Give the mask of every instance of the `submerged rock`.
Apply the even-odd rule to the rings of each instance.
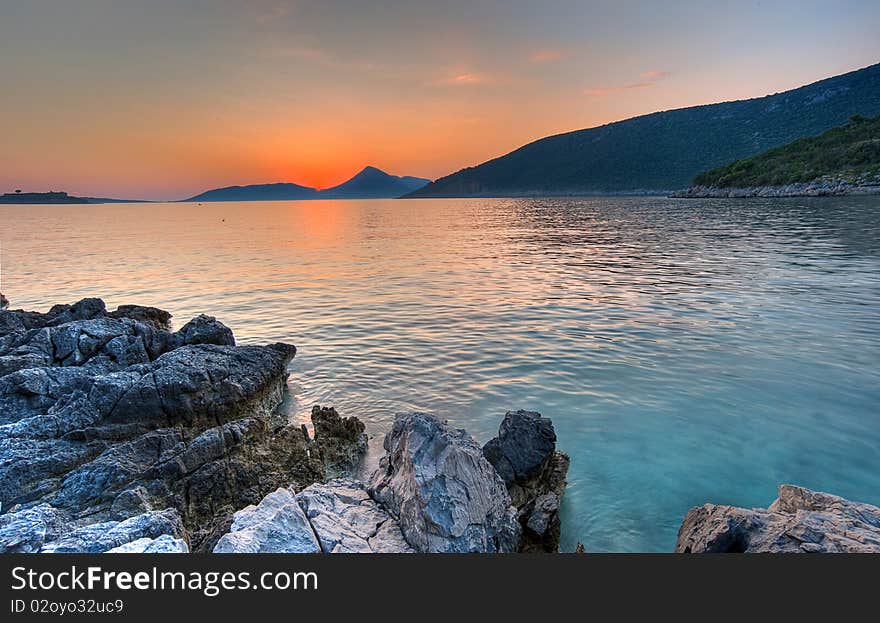
[[[728,552],[744,553],[863,552],[880,553],[880,508],[868,504],[853,502],[840,497],[790,485],[782,485],[779,489],[779,498],[767,509],[746,509],[737,507],[706,504],[688,511],[680,528],[676,548],[677,553]]]
[[[386,454],[370,481],[369,494],[387,509],[398,522],[407,542],[418,552],[445,553],[468,552],[515,552],[518,548],[521,531],[508,492],[500,476],[485,458],[479,445],[463,430],[450,428],[430,414],[414,413],[397,417],[384,442]]]
[[[551,420],[543,417],[539,413],[520,410],[507,413],[500,426],[498,437],[491,439],[483,448],[484,456],[495,468],[504,481],[513,503],[517,508],[517,518],[523,529],[520,551],[529,552],[558,552],[561,525],[559,510],[566,483],[569,460],[568,455],[556,451],[556,434]]]
[[[404,538],[400,528],[395,519],[369,496],[363,484],[352,480],[339,479],[323,484],[315,484],[308,487],[296,496],[298,502],[305,512],[313,530],[317,536],[322,551],[326,553],[409,553],[413,551]]]

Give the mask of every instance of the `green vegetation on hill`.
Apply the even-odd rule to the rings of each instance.
[[[841,178],[851,182],[863,176],[874,177],[880,174],[880,116],[870,119],[855,114],[847,124],[829,130],[818,136],[796,140],[788,144],[701,174],[694,179],[694,185],[724,188],[741,188],[763,186],[781,186],[796,183],[804,183],[825,177]]]
[[[800,88],[759,98],[660,112],[602,126],[544,138],[524,146],[506,155],[442,178],[412,193],[412,197],[501,196],[604,193],[671,190],[687,187],[699,173],[807,136],[813,136],[844,123],[854,114],[873,116],[880,114],[880,63],[866,68],[820,81]]]

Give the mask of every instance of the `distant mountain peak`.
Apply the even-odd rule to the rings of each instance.
[[[352,177],[339,185],[322,190],[306,187],[291,183],[276,183],[241,186],[231,186],[210,190],[185,200],[190,202],[197,201],[245,201],[278,200],[333,199],[392,198],[400,197],[429,184],[431,180],[410,176],[400,177],[389,174],[374,166],[368,165]]]
[[[431,181],[427,179],[412,177],[400,177],[392,175],[374,166],[366,166],[362,170],[346,181],[334,187],[321,191],[322,198],[397,198],[420,188]]]

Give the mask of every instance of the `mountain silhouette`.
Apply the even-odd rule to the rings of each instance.
[[[339,185],[320,191],[321,198],[396,198],[418,189],[431,182],[431,180],[409,176],[401,177],[391,175],[375,167],[367,166],[353,177]]]
[[[232,201],[259,201],[318,199],[318,193],[316,189],[302,186],[291,183],[274,183],[272,184],[264,184],[241,186],[232,186],[210,190],[185,200],[191,202]]]
[[[367,166],[357,174],[345,182],[329,189],[320,190],[291,183],[284,183],[232,186],[206,191],[183,201],[192,202],[233,201],[309,200],[314,199],[355,199],[378,198],[397,198],[430,183],[431,180],[409,176],[400,177],[391,175],[375,167]]]

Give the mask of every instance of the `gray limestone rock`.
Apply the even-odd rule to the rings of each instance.
[[[189,547],[185,540],[178,539],[166,534],[154,539],[148,538],[142,538],[111,549],[104,553],[189,553]]]
[[[880,553],[880,508],[868,504],[853,502],[840,497],[791,485],[780,485],[779,498],[767,509],[746,509],[737,507],[706,504],[688,511],[680,528],[675,551],[679,553],[727,552],[744,553],[865,552]]]
[[[475,552],[513,552],[517,550],[521,531],[504,482],[483,455],[479,446],[465,431],[451,428],[430,414],[414,413],[397,417],[384,442],[386,454],[370,481],[369,494],[396,518],[407,541],[416,551],[438,553]]]
[[[249,506],[235,513],[230,531],[221,537],[213,549],[214,553],[320,553],[321,549],[317,539],[304,512],[297,502],[294,494],[290,489],[282,487],[266,496],[257,505]]]
[[[369,496],[363,484],[349,479],[336,479],[324,484],[313,484],[297,494],[296,499],[304,510],[324,553],[409,553],[413,551],[404,538],[399,526],[394,518],[373,500]]]
[[[166,509],[161,511],[152,511],[117,522],[101,522],[68,529],[55,540],[44,545],[39,551],[43,553],[102,553],[139,539],[147,538],[155,539],[163,535],[169,535],[177,539],[185,539],[187,534],[177,510]]]

